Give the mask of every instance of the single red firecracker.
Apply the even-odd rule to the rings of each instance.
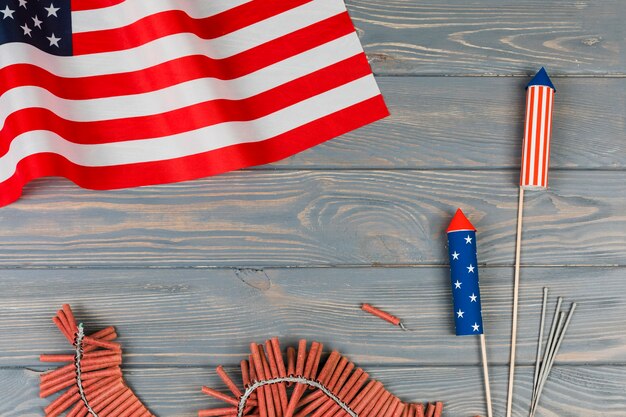
[[[362,310],[373,315],[382,319],[396,326],[398,326],[403,330],[407,330],[406,328],[399,318],[393,315],[375,307],[367,303],[363,303],[361,306]]]

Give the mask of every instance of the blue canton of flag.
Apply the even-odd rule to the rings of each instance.
[[[450,259],[451,285],[453,298],[456,335],[475,335],[483,333],[483,329],[477,260],[476,237],[475,229],[459,208],[447,230],[448,238],[448,246]]]
[[[72,54],[72,34],[70,0],[0,0],[0,45],[11,42],[25,42],[51,54],[68,56]]]

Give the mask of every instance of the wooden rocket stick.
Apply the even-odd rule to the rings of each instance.
[[[514,280],[513,305],[512,330],[510,356],[510,361],[507,402],[506,413],[506,417],[511,417],[513,396],[514,378],[516,351],[517,325],[518,308],[519,286],[520,260],[523,214],[524,189],[520,186],[519,193],[516,241],[515,259]]]
[[[487,416],[492,417],[492,404],[490,386],[489,376],[488,369],[488,364],[485,337],[484,332],[480,336],[481,351],[483,371],[484,377],[485,390],[487,410]]]

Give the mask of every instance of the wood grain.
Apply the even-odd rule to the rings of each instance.
[[[593,366],[557,366],[552,372],[543,394],[537,417],[623,417],[623,405],[626,401],[623,382],[626,378],[626,367],[620,366],[603,367]],[[367,367],[366,371],[379,380],[394,394],[406,401],[441,401],[445,403],[444,413],[445,417],[466,417],[478,414],[485,415],[480,367],[418,367],[395,368]],[[191,367],[193,368],[125,368],[126,381],[157,416],[194,417],[198,409],[223,406],[200,392],[200,386],[207,385],[224,389],[212,369]],[[5,417],[31,417],[40,416],[43,408],[49,402],[38,398],[38,372],[33,370],[13,369],[0,369],[0,416]],[[529,402],[532,379],[532,367],[519,367],[516,380],[516,399],[514,403],[514,415],[525,415]],[[495,416],[504,413],[506,378],[506,366],[491,366],[491,373]]]
[[[291,344],[301,337],[318,340],[351,356],[362,365],[476,365],[480,363],[478,338],[454,336],[448,267],[434,268],[315,268],[248,270],[205,269],[57,270],[7,270],[2,272],[4,288],[0,297],[0,352],[0,366],[37,366],[39,353],[65,353],[69,347],[50,320],[62,303],[71,303],[79,319],[92,331],[115,324],[125,351],[125,364],[146,366],[238,364],[247,352],[249,341],[263,341],[274,335]],[[579,305],[557,360],[558,364],[626,364],[626,306],[622,295],[626,290],[623,268],[530,268],[522,269],[521,280],[518,364],[534,364],[543,286],[551,287],[549,318],[558,295],[565,297],[564,308],[576,300]],[[480,268],[486,334],[490,361],[501,364],[508,364],[512,284],[512,268]],[[400,317],[411,331],[406,332],[360,310],[362,302],[368,302]]]
[[[101,192],[82,190],[65,181],[50,179],[34,182],[22,200],[0,211],[0,265],[7,267],[61,266],[228,266],[433,265],[447,264],[444,231],[456,207],[462,207],[479,230],[482,263],[490,265],[512,265],[518,190],[518,171],[320,171],[238,172],[198,181],[128,190]],[[626,265],[626,191],[623,172],[553,171],[548,192],[526,193],[522,263],[537,265]]]
[[[378,77],[377,80],[391,113],[389,117],[284,160],[261,168],[296,169],[519,169],[524,117],[525,87],[530,77]],[[626,131],[626,78],[558,78],[554,80],[557,89],[554,113],[554,124],[550,163],[552,169],[567,169],[622,170],[626,168],[626,142],[623,138]]]
[[[528,75],[544,65],[554,75],[594,74],[607,75],[626,73],[626,40],[622,18],[626,12],[626,4],[619,0],[611,0],[602,2],[570,0],[555,2],[536,0],[511,1],[483,0],[470,3],[460,0],[425,3],[408,0],[348,0],[348,9],[361,36],[361,40],[375,72],[380,74],[461,75],[498,75],[503,74]]]
[[[485,416],[478,339],[454,337],[444,230],[455,208],[461,205],[478,228],[480,271],[495,415],[503,415],[508,367],[514,240],[525,84],[538,68],[545,65],[557,86],[549,191],[527,193],[523,239],[517,381],[513,415],[527,415],[543,285],[549,285],[552,294],[580,303],[541,402],[538,417],[623,417],[626,400],[626,301],[626,186],[626,100],[626,2],[619,0],[504,1],[490,0],[421,3],[410,0],[346,0],[392,116],[277,163],[193,182],[106,192],[82,190],[61,179],[41,179],[28,186],[23,199],[0,212],[0,417],[39,417],[46,401],[38,398],[39,354],[69,351],[50,319],[61,303],[70,302],[89,330],[115,324],[125,350],[124,363],[127,380],[158,416],[191,416],[215,403],[199,392],[201,384],[220,386],[212,369],[219,364],[234,365],[244,356],[248,342],[276,335],[289,344],[301,337],[323,341],[327,349],[339,349],[406,401],[443,400],[446,404],[445,417]],[[358,309],[366,301],[401,317],[412,331],[404,332]]]

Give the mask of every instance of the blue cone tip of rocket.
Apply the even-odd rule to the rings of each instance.
[[[528,84],[526,88],[536,85],[545,86],[547,86],[551,88],[556,91],[556,90],[549,77],[544,67],[542,67],[535,75]]]

